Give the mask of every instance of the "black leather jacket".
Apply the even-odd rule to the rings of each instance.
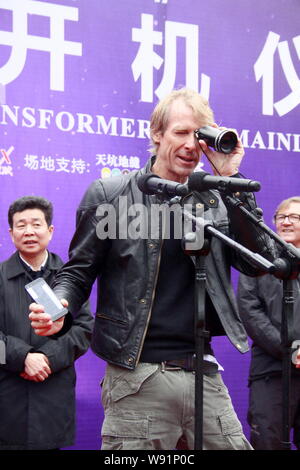
[[[128,206],[121,209],[121,215],[127,214],[132,204],[142,204],[148,208],[154,202],[160,202],[157,197],[144,194],[138,189],[137,182],[138,176],[150,170],[151,161],[144,169],[123,176],[94,181],[85,194],[77,212],[77,228],[70,246],[70,260],[63,268],[56,279],[55,290],[59,298],[66,298],[69,302],[69,310],[75,313],[76,307],[87,299],[96,278],[98,279],[98,300],[92,344],[93,351],[106,361],[130,369],[134,369],[139,360],[151,315],[160,263],[162,239],[141,238],[134,240],[125,236],[118,237],[119,221],[117,219],[117,233],[110,233],[110,239],[100,240],[97,235],[100,219],[99,214],[106,207],[109,213],[111,203],[117,210],[121,196]],[[230,281],[230,265],[251,275],[258,275],[257,271],[219,240],[212,238],[210,254],[206,257],[207,289],[226,335],[236,348],[241,352],[246,352],[248,348],[247,336],[237,311],[235,298]],[[269,240],[241,216],[237,210],[230,210],[230,228],[228,223],[227,210],[217,191],[193,192],[184,197],[184,203],[204,203],[206,210],[206,218],[214,220],[218,225],[218,229],[229,235],[233,233],[240,235],[234,238],[254,251],[264,255],[270,254]],[[247,193],[247,198],[253,210],[255,206],[253,194]],[[113,216],[112,212],[107,218],[108,223]]]
[[[249,377],[250,381],[282,371],[283,348],[281,338],[282,309],[283,293],[283,282],[270,274],[259,278],[251,278],[242,274],[239,279],[238,294],[238,302],[240,314],[249,337],[253,340],[251,354],[251,359]],[[294,279],[292,283],[294,303],[293,328],[290,332],[292,341],[300,339],[300,275],[298,279]],[[293,364],[290,369],[293,375],[300,376],[300,370],[295,368]]]

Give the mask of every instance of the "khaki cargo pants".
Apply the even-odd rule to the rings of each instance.
[[[102,428],[102,450],[170,450],[181,449],[194,450],[194,395],[195,377],[194,373],[181,370],[165,370],[161,364],[140,363],[133,372],[113,365],[108,365],[102,387],[102,401],[105,412],[105,417]],[[241,425],[233,408],[231,400],[220,374],[218,373],[210,376],[204,376],[203,411],[203,450],[248,450],[253,449],[243,434]]]

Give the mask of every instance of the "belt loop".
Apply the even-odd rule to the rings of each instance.
[[[164,373],[165,373],[165,362],[161,362],[161,372]]]

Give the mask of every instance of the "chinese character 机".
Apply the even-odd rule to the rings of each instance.
[[[153,69],[159,70],[164,62],[164,68],[161,82],[155,90],[156,96],[160,99],[175,86],[177,63],[176,64],[177,37],[185,38],[185,47],[186,65],[185,74],[186,86],[199,92],[198,53],[198,25],[168,21],[165,22],[165,30],[164,34],[165,48],[164,59],[157,54],[154,50],[154,46],[162,46],[163,42],[163,33],[153,29],[154,22],[153,15],[147,14],[141,14],[141,28],[132,28],[132,41],[140,43],[140,47],[132,64],[132,71],[135,82],[140,78],[141,82],[141,101],[146,102],[152,102],[154,85],[153,80]],[[201,94],[207,98],[209,97],[210,79],[207,75],[201,73]]]

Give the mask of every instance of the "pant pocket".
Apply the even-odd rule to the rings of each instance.
[[[223,413],[225,414],[220,414],[218,417],[222,435],[226,444],[226,450],[252,450],[252,447],[244,435],[242,427],[234,411],[232,410],[228,410]]]
[[[113,402],[116,402],[125,397],[130,395],[135,394],[139,391],[145,381],[155,374],[155,373],[160,367],[156,364],[141,364],[133,371],[124,371],[121,376],[113,378],[111,382],[110,396]]]
[[[121,416],[109,415],[105,417],[102,428],[102,436],[109,436],[125,438],[147,438],[149,434],[149,425],[147,417],[136,416],[128,414],[129,415]]]

